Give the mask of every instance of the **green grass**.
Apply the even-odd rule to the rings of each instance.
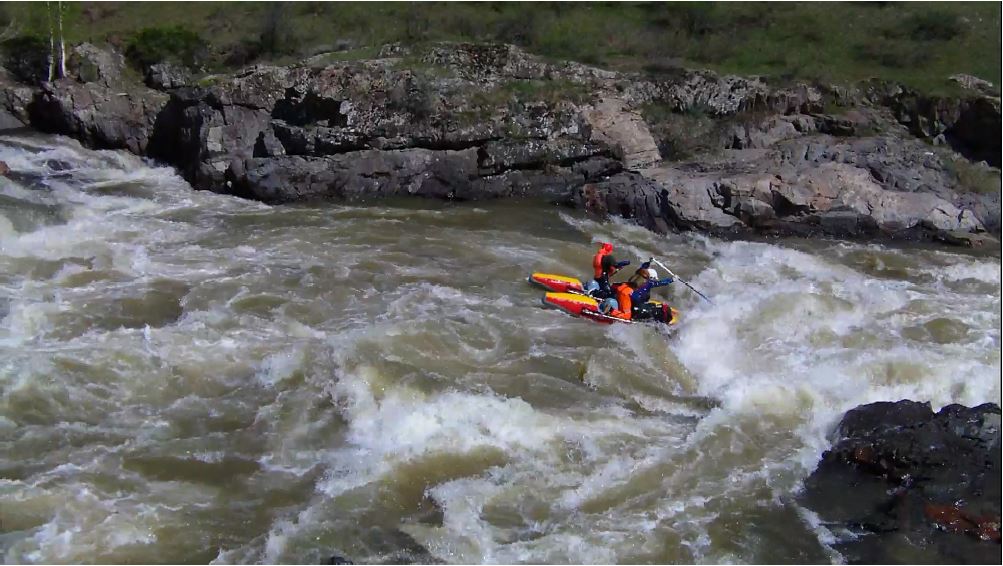
[[[591,96],[590,91],[584,85],[564,80],[508,80],[494,88],[485,90],[478,90],[470,94],[470,100],[476,106],[487,108],[494,108],[506,105],[510,102],[535,103],[545,103],[552,106],[564,101],[579,103],[586,102]]]
[[[648,124],[664,158],[673,161],[684,160],[699,154],[716,154],[723,146],[723,131],[729,123],[713,119],[703,108],[695,107],[686,112],[677,112],[670,106],[663,103],[650,103],[641,108],[642,115]],[[746,119],[744,117],[732,119]]]
[[[326,52],[315,56],[311,58],[311,62],[318,66],[340,62],[346,62],[367,60],[377,58],[379,51],[379,47],[363,47],[342,51]]]
[[[946,169],[953,172],[958,181],[956,188],[959,192],[971,192],[981,194],[990,194],[999,192],[1001,188],[1001,179],[999,170],[984,167],[973,163],[949,151],[937,151],[941,156]]]
[[[410,45],[446,40],[511,42],[545,57],[576,60],[618,70],[655,71],[683,65],[745,75],[761,75],[776,81],[807,79],[846,84],[873,77],[897,81],[927,93],[950,92],[949,74],[970,73],[999,85],[1001,77],[1001,4],[989,2],[871,2],[849,3],[815,2],[780,3],[628,2],[557,3],[537,2],[330,2],[297,2],[283,6],[284,28],[294,34],[283,47],[303,55],[340,42],[375,53],[379,45],[397,41]],[[241,2],[174,2],[142,3],[81,2],[67,29],[70,40],[126,44],[135,33],[145,27],[183,25],[210,43],[210,69],[224,70],[227,54],[243,42],[260,40],[270,10],[269,3]],[[27,23],[41,3],[4,3],[3,16]]]

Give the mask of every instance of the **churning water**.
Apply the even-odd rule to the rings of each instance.
[[[841,559],[826,544],[831,534],[793,500],[844,411],[864,402],[905,399],[973,405],[1000,399],[1000,262],[998,250],[987,253],[818,241],[729,242],[695,235],[659,236],[625,222],[597,223],[571,211],[532,203],[449,204],[421,202],[273,207],[192,189],[174,173],[120,152],[89,151],[66,139],[30,135],[0,137],[0,157],[13,171],[0,185],[0,548],[7,562],[57,563],[78,562],[322,562],[335,553],[358,562],[539,563],[829,562]],[[536,269],[584,277],[597,241],[613,241],[618,259],[657,257],[715,301],[707,304],[679,283],[657,291],[681,310],[683,321],[673,334],[649,325],[603,326],[545,309],[525,277]]]

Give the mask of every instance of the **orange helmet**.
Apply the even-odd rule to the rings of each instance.
[[[601,251],[608,253],[611,253],[613,250],[613,245],[609,243],[601,243]]]

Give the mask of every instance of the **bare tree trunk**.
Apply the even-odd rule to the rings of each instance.
[[[51,6],[52,2],[46,1],[46,15],[49,28],[49,42],[48,65],[48,80],[53,81],[55,77],[55,41],[53,25],[53,20]]]
[[[62,1],[60,0],[57,3],[58,40],[60,49],[59,56],[59,78],[65,78],[67,74],[66,67],[65,45],[65,41],[63,33],[63,14]]]

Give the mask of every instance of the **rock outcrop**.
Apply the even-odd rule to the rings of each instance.
[[[120,53],[111,49],[104,49],[89,43],[84,43],[74,47],[69,53],[67,69],[71,77],[76,78],[79,82],[88,83],[99,83],[105,86],[113,86],[122,82],[122,75],[125,68],[125,57]]]
[[[852,563],[996,563],[1000,558],[1001,469],[1000,406],[990,403],[971,408],[950,404],[935,414],[928,403],[901,401],[864,405],[846,413],[836,431],[836,442],[823,456],[816,470],[806,481],[800,503],[815,511],[837,538],[835,548]]]
[[[377,60],[328,62],[322,54],[294,66],[257,65],[231,76],[208,77],[196,82],[181,68],[153,65],[144,85],[124,83],[121,57],[84,44],[75,48],[74,76],[32,89],[0,76],[0,127],[27,123],[41,130],[73,136],[91,147],[124,149],[174,165],[194,187],[277,203],[315,199],[361,199],[397,195],[469,200],[515,196],[578,204],[596,213],[622,215],[660,232],[697,229],[720,233],[827,234],[844,237],[926,238],[976,245],[987,237],[959,238],[962,233],[1000,232],[999,169],[978,173],[991,186],[982,192],[958,191],[960,174],[940,157],[945,149],[926,147],[913,136],[944,138],[969,156],[994,151],[985,128],[999,127],[999,99],[979,93],[958,102],[923,107],[909,91],[883,83],[868,84],[853,92],[796,85],[775,89],[762,80],[685,70],[655,78],[611,72],[572,62],[549,63],[510,45],[440,44],[415,52],[398,45],[385,47]],[[641,110],[652,104],[675,116],[703,116],[715,126],[704,151],[683,161],[658,149],[668,126],[644,120]],[[860,105],[842,113],[823,113],[826,100]],[[671,125],[681,137],[692,133]]]
[[[550,102],[509,96],[504,88],[487,95],[476,84],[454,77],[436,79],[409,69],[397,69],[397,60],[381,60],[313,68],[259,67],[206,88],[184,88],[171,91],[169,101],[160,114],[149,153],[178,167],[195,187],[228,192],[272,202],[325,198],[362,198],[404,194],[473,200],[515,195],[557,199],[570,188],[622,169],[617,150],[604,140],[591,140],[589,125],[573,105],[561,100]]]
[[[0,130],[14,129],[27,126],[30,122],[27,108],[31,101],[34,93],[32,88],[21,83],[4,69],[0,67]]]
[[[124,90],[96,83],[79,83],[72,79],[66,79],[50,83],[44,83],[41,89],[35,93],[31,102],[27,107],[27,114],[32,126],[41,130],[72,136],[90,147],[101,149],[124,149],[141,156],[145,154],[159,113],[167,101],[167,95],[141,87],[133,86]]]
[[[898,238],[939,237],[948,232],[982,232],[989,226],[998,229],[999,210],[987,194],[981,207],[972,206],[978,196],[957,194],[952,188],[955,179],[939,157],[920,142],[883,136],[866,138],[839,139],[817,134],[775,142],[770,148],[733,151],[716,159],[641,170],[632,177],[625,174],[576,190],[573,199],[579,205],[599,214],[614,212],[634,219],[648,228],[661,232],[694,229],[723,234],[740,232],[822,234],[843,237],[873,237]],[[589,205],[602,200],[600,208]]]

